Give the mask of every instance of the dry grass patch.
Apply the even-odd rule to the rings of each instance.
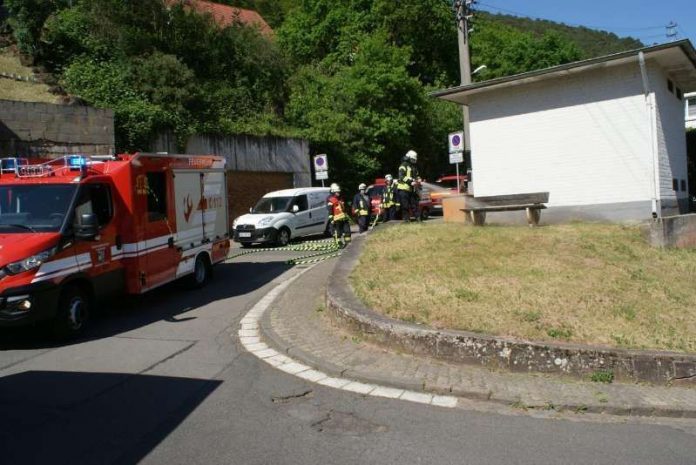
[[[44,84],[14,80],[6,78],[0,78],[0,99],[31,102],[58,103],[58,97],[48,92],[49,87]],[[31,68],[22,66],[18,58],[8,48],[0,49],[0,71],[17,74],[23,76],[33,76],[33,72]]]
[[[650,348],[696,353],[696,250],[656,250],[646,244],[638,227],[600,224],[576,224],[536,228],[497,226],[477,228],[445,224],[403,225],[378,231],[370,236],[358,267],[350,278],[359,297],[375,310],[395,318],[441,328],[449,328],[546,341],[564,341],[599,344],[627,348]]]

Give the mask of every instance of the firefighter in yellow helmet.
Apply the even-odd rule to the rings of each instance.
[[[333,237],[337,244],[344,247],[351,241],[351,234],[349,220],[345,205],[341,195],[341,190],[339,184],[332,183],[330,187],[330,194],[327,199],[327,207],[329,216],[330,230]]]
[[[371,203],[369,196],[367,196],[366,191],[367,187],[365,183],[361,183],[358,187],[358,191],[353,199],[352,206],[354,213],[357,217],[359,232],[362,233],[367,231],[370,223]]]

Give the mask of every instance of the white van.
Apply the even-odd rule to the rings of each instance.
[[[288,189],[269,193],[262,197],[249,213],[236,218],[233,223],[234,241],[239,243],[243,246],[248,246],[254,243],[271,243],[281,246],[287,245],[291,239],[312,235],[326,233],[328,229],[328,220],[327,199],[329,195],[329,188],[318,188],[309,188]]]

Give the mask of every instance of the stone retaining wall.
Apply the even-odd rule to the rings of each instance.
[[[83,106],[70,106],[50,104],[0,100],[0,156],[20,156],[27,157],[34,156],[57,157],[76,153],[88,155],[107,155],[113,153],[115,145],[114,138],[114,122],[113,111]]]
[[[357,238],[349,249],[345,250],[335,268],[326,291],[326,304],[333,319],[372,340],[403,351],[453,361],[523,372],[555,373],[583,377],[599,371],[611,371],[616,379],[664,384],[696,383],[696,355],[656,351],[625,350],[570,344],[538,343],[511,338],[497,337],[462,331],[442,331],[391,319],[376,313],[365,306],[355,295],[349,282],[349,275],[357,264],[364,240],[362,236]]]

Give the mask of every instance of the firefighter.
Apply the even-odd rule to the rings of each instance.
[[[382,208],[382,215],[385,222],[396,219],[395,187],[395,183],[393,182],[393,178],[391,174],[387,174],[385,177],[385,186],[382,197],[381,210]]]
[[[396,188],[398,200],[400,204],[403,222],[410,222],[411,211],[416,210],[417,219],[420,219],[418,200],[416,200],[417,190],[416,192],[418,173],[416,165],[417,161],[417,153],[413,150],[409,150],[403,158],[398,171],[398,176]]]
[[[370,224],[370,219],[371,201],[366,192],[367,187],[365,183],[361,183],[358,187],[358,191],[354,197],[352,205],[354,213],[357,217],[359,229],[359,233],[367,232]]]
[[[327,199],[327,206],[331,231],[335,241],[339,246],[344,247],[351,241],[351,234],[349,220],[348,216],[346,212],[345,205],[340,195],[341,191],[340,186],[333,182],[330,187],[330,194]]]

